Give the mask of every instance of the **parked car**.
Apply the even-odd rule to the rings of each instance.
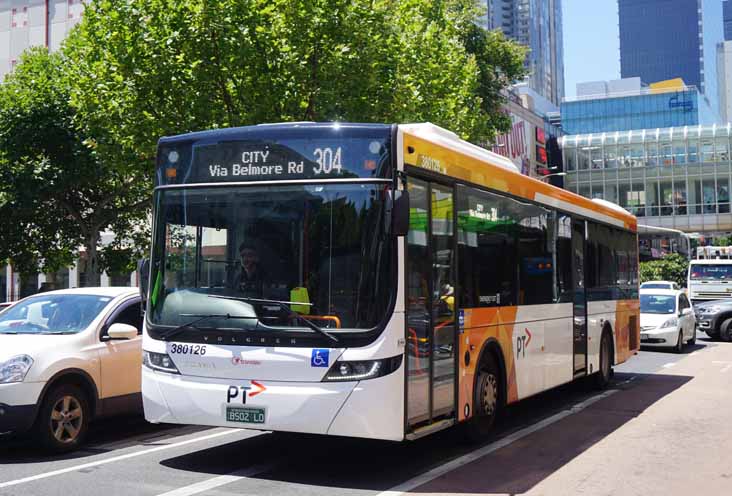
[[[14,303],[12,302],[0,302],[0,312],[9,307]]]
[[[137,288],[82,288],[47,292],[25,298],[0,314],[0,433],[31,433],[51,451],[64,452],[77,448],[84,440],[91,419],[115,413],[142,411],[140,388],[141,378],[141,342],[142,320],[139,294]]]
[[[682,290],[677,283],[672,281],[646,281],[640,285],[640,289],[661,289],[678,290]]]
[[[728,342],[732,342],[732,298],[726,299],[715,300],[699,303],[694,307],[697,316],[699,329],[703,331],[712,339],[720,339]]]
[[[682,291],[663,289],[640,289],[640,309],[641,345],[651,347],[669,347],[680,353],[685,343],[692,345],[696,343],[696,320],[694,312],[687,297]]]

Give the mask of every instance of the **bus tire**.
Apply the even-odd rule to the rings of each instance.
[[[602,333],[600,345],[599,361],[600,361],[597,373],[594,374],[593,380],[593,384],[596,389],[605,389],[608,385],[612,376],[612,341],[609,331],[606,330]]]
[[[476,372],[474,389],[473,406],[474,410],[472,418],[466,423],[466,434],[469,441],[478,442],[485,439],[491,432],[501,408],[501,400],[503,396],[503,383],[498,364],[491,352],[487,352],[481,361]]]

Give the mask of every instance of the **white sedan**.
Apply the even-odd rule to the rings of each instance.
[[[83,288],[48,292],[28,297],[0,313],[0,433],[18,434],[29,431],[46,447],[57,452],[69,451],[78,447],[83,440],[90,420],[103,415],[141,410],[141,339],[142,323],[139,294],[137,288]]]
[[[662,347],[673,348],[678,354],[682,351],[685,343],[694,345],[696,341],[696,318],[688,298],[682,291],[657,289],[640,289],[640,307],[641,345],[645,347]]]

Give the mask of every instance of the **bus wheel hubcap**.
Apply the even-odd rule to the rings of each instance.
[[[481,395],[483,410],[485,415],[491,416],[495,411],[498,393],[497,381],[495,375],[491,374],[488,374],[483,382],[482,394]]]

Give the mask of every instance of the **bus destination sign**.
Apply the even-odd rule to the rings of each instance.
[[[299,139],[282,141],[240,140],[188,143],[189,150],[161,150],[160,167],[166,171],[158,176],[162,183],[181,184],[275,180],[389,177],[389,145],[387,140],[378,138],[348,138],[339,140],[327,139]],[[182,160],[187,154],[190,160]]]

